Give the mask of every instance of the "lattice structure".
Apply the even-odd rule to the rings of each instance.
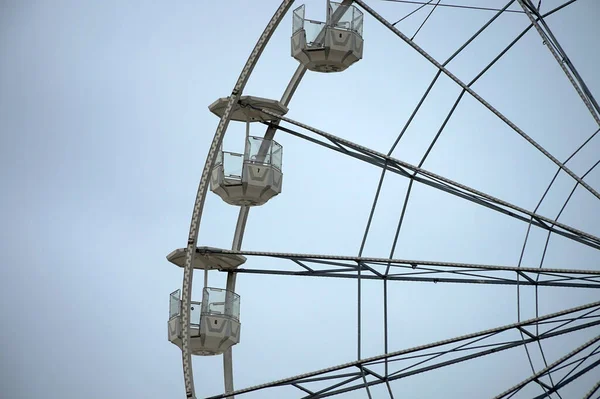
[[[598,144],[597,134],[600,130],[600,107],[546,21],[548,17],[574,6],[571,0],[547,10],[530,0],[511,0],[502,7],[447,3],[440,1],[388,1],[413,5],[415,9],[393,24],[376,11],[376,3],[359,0],[328,3],[326,21],[318,23],[306,18],[303,5],[292,11],[292,0],[284,0],[276,11],[256,44],[230,96],[217,100],[219,123],[202,173],[186,247],[173,252],[168,259],[184,269],[182,296],[176,297],[169,326],[174,331],[172,339],[181,348],[187,398],[206,397],[195,390],[191,362],[196,337],[189,331],[203,328],[191,321],[193,304],[208,308],[210,303],[191,302],[191,286],[194,269],[203,269],[206,277],[209,269],[227,273],[226,299],[215,306],[224,306],[219,313],[204,312],[213,318],[237,322],[238,334],[216,353],[223,353],[225,392],[209,398],[243,397],[252,392],[288,387],[300,398],[322,398],[362,390],[365,397],[373,397],[372,388],[385,385],[385,395],[394,399],[393,382],[510,350],[525,350],[532,374],[523,376],[522,382],[499,393],[495,398],[534,397],[562,398],[561,391],[586,377],[600,375],[600,302],[596,301],[544,314],[537,294],[540,288],[593,292],[597,299],[600,286],[600,268],[566,263],[560,267],[547,268],[544,264],[551,237],[556,236],[592,251],[600,250],[598,233],[584,231],[559,220],[577,188],[599,201],[600,195],[588,178],[600,162],[596,161],[584,174],[576,173],[569,164],[580,151]],[[281,184],[247,183],[240,174],[235,182],[224,171],[222,141],[231,119],[251,121],[247,115],[255,115],[252,121],[266,126],[264,137],[256,137],[256,149],[241,155],[245,166],[252,169],[255,161],[281,174],[281,162],[273,164],[276,133],[301,139],[320,147],[379,168],[381,172],[357,257],[346,254],[332,255],[242,250],[242,244],[250,207],[260,205],[281,192]],[[355,280],[357,290],[357,356],[355,361],[246,388],[234,389],[231,346],[239,341],[239,298],[235,292],[236,276],[253,274]],[[388,152],[384,153],[285,116],[293,96],[307,70],[319,72],[340,72],[363,58],[363,15],[378,22],[435,68],[436,73]],[[424,164],[460,103],[468,96],[504,124],[556,168],[556,172],[534,210],[528,209],[425,168]],[[561,161],[472,87],[528,33],[536,31],[597,126],[567,159]],[[395,254],[413,188],[419,184],[468,202],[474,207],[484,207],[519,223],[526,233],[518,264],[496,265],[420,259],[398,259]],[[389,291],[400,283],[474,284],[484,286],[515,286],[517,295],[517,322],[396,351],[389,351]],[[293,13],[292,54],[300,63],[279,101],[242,96],[247,80],[271,35],[289,10]],[[393,153],[433,89],[445,77],[461,90],[419,162],[411,165]],[[447,7],[462,12],[487,12],[491,17],[446,60],[440,61],[416,43],[416,37],[435,12]],[[471,81],[464,81],[450,71],[449,64],[502,16],[513,13],[529,21],[528,26],[510,42]],[[363,254],[381,194],[384,178],[389,172],[408,181],[405,197],[397,204],[401,210],[389,253],[374,258]],[[230,204],[240,206],[231,250],[198,246],[199,228],[211,174],[214,191]],[[362,352],[363,285],[369,281],[380,281],[383,292],[383,327],[384,354],[364,358]],[[539,209],[560,175],[568,176],[573,188],[556,217],[545,214]],[[521,264],[533,229],[545,233],[545,245],[538,266]],[[589,339],[564,349],[561,356],[548,361],[543,344],[561,337],[572,337],[584,331]],[[535,293],[535,317],[524,319],[521,298],[526,287]],[[422,22],[411,36],[402,31],[398,23],[424,14]],[[600,398],[599,382],[585,388],[585,398]],[[532,348],[539,349],[544,365],[534,364]],[[273,267],[260,267],[253,259],[271,259]],[[231,298],[237,298],[236,316],[232,317]],[[256,190],[242,189],[242,182],[255,185]],[[227,341],[213,337],[215,347]],[[311,23],[319,29],[308,28]]]

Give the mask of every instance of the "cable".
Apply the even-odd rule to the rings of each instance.
[[[439,4],[439,6],[453,8],[468,9],[486,11],[500,11],[500,9],[484,7],[468,6],[464,5],[452,4]],[[383,1],[401,3],[412,4],[427,5],[431,2],[416,1],[408,0],[381,0]],[[505,12],[523,14],[525,11],[515,10],[505,10]]]
[[[410,40],[413,41],[416,36],[421,29],[430,17],[437,7],[440,4],[441,0],[438,0],[438,1],[435,5],[431,10],[425,19],[414,34],[411,38]]]
[[[416,9],[411,12],[399,20],[392,24],[394,26],[420,10],[421,9],[430,4],[433,0],[429,0],[428,2],[423,4]]]

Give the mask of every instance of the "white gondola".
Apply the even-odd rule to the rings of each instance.
[[[190,332],[190,350],[193,355],[207,356],[221,354],[240,341],[240,331],[241,325],[239,320],[240,310],[240,296],[232,292],[224,289],[205,287],[203,291],[202,302],[191,302]],[[168,337],[171,342],[181,348],[182,344],[182,332],[180,289],[170,294],[170,308],[168,326]]]
[[[291,40],[291,52],[292,56],[312,71],[321,72],[336,72],[343,71],[363,57],[363,40],[362,36],[363,26],[363,13],[354,6],[343,6],[339,3],[333,2],[328,2],[326,23],[305,18],[305,5],[298,7],[293,13],[293,28]]]
[[[281,193],[283,176],[282,169],[282,146],[275,141],[250,135],[250,122],[263,121],[273,121],[278,119],[261,111],[262,108],[281,115],[287,113],[287,108],[277,101],[242,95],[232,114],[232,120],[246,122],[246,140],[244,153],[237,153],[220,150],[211,173],[210,185],[211,191],[218,195],[228,204],[239,206],[257,206],[265,204],[268,200]],[[228,98],[221,98],[213,103],[208,109],[220,117]]]

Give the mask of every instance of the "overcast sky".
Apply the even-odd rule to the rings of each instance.
[[[206,109],[217,98],[227,96],[262,30],[279,4],[279,0],[243,1],[6,1],[0,2],[0,145],[2,225],[0,229],[0,308],[1,312],[0,395],[4,398],[184,398],[181,350],[167,341],[168,295],[182,284],[182,270],[165,261],[166,254],[185,245],[193,203],[205,158],[219,119]],[[234,348],[235,387],[242,388],[356,359],[356,281],[269,276],[239,275],[237,291],[241,296],[241,343]],[[243,249],[322,254],[357,255],[381,170],[281,132],[275,139],[283,145],[283,193],[250,213]],[[290,106],[289,117],[382,152],[387,152],[435,74],[436,68],[368,15],[364,25],[364,59],[341,74],[307,73]],[[533,211],[557,167],[468,94],[464,96],[423,167]],[[561,161],[599,128],[534,29],[472,87]],[[518,265],[527,224],[426,186],[415,184],[394,258]],[[500,286],[390,282],[390,350],[397,350],[517,321],[516,287]],[[493,397],[532,374],[523,347],[393,383],[395,397],[430,398]],[[580,0],[547,19],[549,25],[593,93],[600,97],[598,1]],[[444,61],[494,14],[489,12],[439,7],[414,39],[439,61]],[[392,156],[417,164],[461,91],[448,77],[441,77]],[[279,99],[298,62],[290,57],[291,11],[276,31],[250,79],[244,94]],[[526,15],[503,14],[485,33],[447,66],[460,78],[468,82],[529,24]],[[363,255],[388,257],[408,181],[399,176],[387,174]],[[238,210],[209,192],[198,244],[230,248]],[[383,353],[382,282],[368,282],[363,285],[363,357]],[[553,235],[543,267],[598,269],[600,252]],[[578,187],[559,221],[600,237],[600,205],[595,197]],[[223,392],[222,359],[217,356],[193,358],[197,397]],[[549,288],[539,291],[542,314],[598,300],[597,291]],[[554,219],[575,183],[563,172],[537,212]],[[599,333],[597,329],[547,341],[543,347],[550,363]],[[580,176],[598,160],[600,141],[598,135],[568,165]],[[533,228],[522,265],[539,266],[546,233]],[[417,7],[413,5],[371,0],[369,4],[393,23]],[[595,370],[566,388],[562,398],[580,397],[599,379]],[[243,126],[232,122],[225,139],[226,150],[243,149]],[[428,6],[396,26],[412,36],[428,13]],[[281,269],[292,265],[271,259],[249,258],[245,267]],[[253,393],[242,398],[301,397],[294,388]],[[533,290],[522,291],[522,319],[535,316]],[[307,0],[307,18],[324,20],[324,0]],[[588,184],[600,191],[599,167],[585,177]],[[202,275],[196,274],[192,299],[201,300]],[[224,288],[224,275],[212,272],[209,285]],[[536,370],[544,367],[538,349],[531,347]],[[562,1],[542,0],[541,11],[549,11]],[[522,392],[524,398],[543,392],[537,385]],[[386,397],[382,386],[372,389],[373,397]],[[484,1],[486,7],[504,6],[503,1]],[[262,136],[265,126],[255,125],[251,133]],[[366,398],[364,390],[345,397]],[[460,4],[483,4],[474,0],[460,0]]]

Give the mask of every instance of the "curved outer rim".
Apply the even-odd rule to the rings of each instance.
[[[193,256],[197,243],[201,218],[208,187],[209,175],[217,156],[217,150],[222,142],[224,134],[228,126],[234,104],[238,101],[251,73],[270,38],[278,25],[291,6],[294,0],[283,0],[262,33],[247,61],[233,89],[226,107],[218,125],[209,150],[201,177],[193,210],[187,244],[187,248],[182,287],[182,304],[181,315],[183,332],[182,337],[182,360],[185,386],[187,398],[196,398],[193,377],[190,345],[190,308],[193,273]]]

